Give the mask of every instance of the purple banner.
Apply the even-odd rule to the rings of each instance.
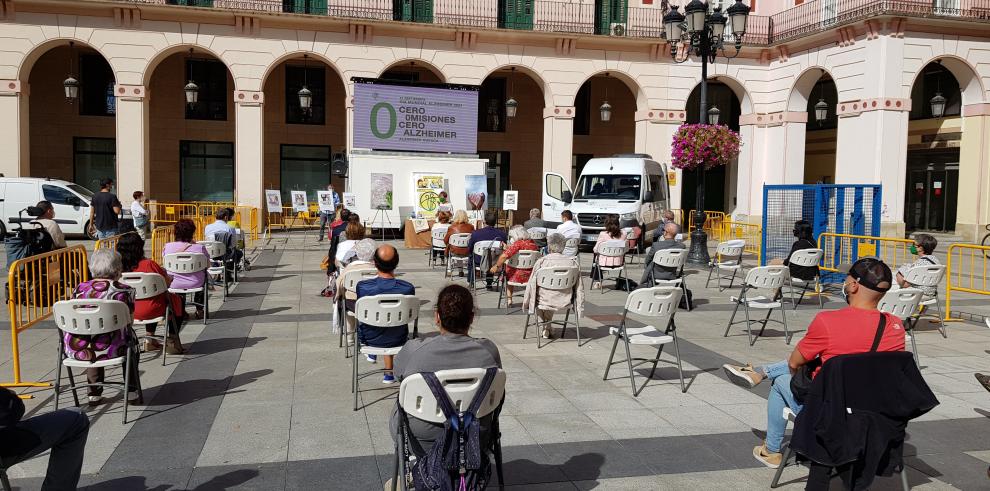
[[[477,127],[478,91],[469,89],[454,89],[359,82],[355,84],[354,103],[354,147],[378,150],[391,150],[473,154],[477,152]]]

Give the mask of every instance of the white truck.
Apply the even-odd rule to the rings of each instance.
[[[608,214],[619,214],[621,227],[639,226],[642,231],[639,239],[641,248],[648,241],[652,241],[653,233],[662,221],[662,213],[669,208],[669,187],[665,167],[645,154],[620,154],[612,157],[590,159],[584,167],[574,187],[569,184],[569,180],[556,173],[544,173],[542,203],[543,219],[549,221],[559,221],[561,212],[566,209],[572,212],[576,221],[582,228],[582,244],[594,243],[604,227],[604,221]]]

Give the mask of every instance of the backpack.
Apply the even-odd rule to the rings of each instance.
[[[481,448],[480,425],[476,412],[487,395],[498,369],[493,367],[487,369],[479,388],[466,411],[460,415],[434,373],[425,371],[421,374],[437,401],[446,419],[442,436],[437,439],[423,458],[416,460],[411,470],[413,484],[416,490],[453,491],[480,491],[485,489],[491,476],[491,466],[487,452]],[[408,461],[409,452],[408,443],[410,438],[405,411],[400,408],[407,445],[403,449],[404,456]]]

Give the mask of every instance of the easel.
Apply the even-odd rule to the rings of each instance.
[[[391,228],[391,222],[387,212],[389,209],[387,205],[379,205],[376,207],[376,211],[371,221],[372,226],[379,221],[380,217],[385,218],[381,222],[380,230],[381,232],[381,239],[384,243],[385,237],[385,228],[384,226],[386,221]]]

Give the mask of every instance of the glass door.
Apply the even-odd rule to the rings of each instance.
[[[956,218],[958,187],[958,163],[931,163],[923,166],[913,166],[908,173],[908,186],[906,197],[905,223],[908,230],[922,230],[942,232],[954,231]]]

